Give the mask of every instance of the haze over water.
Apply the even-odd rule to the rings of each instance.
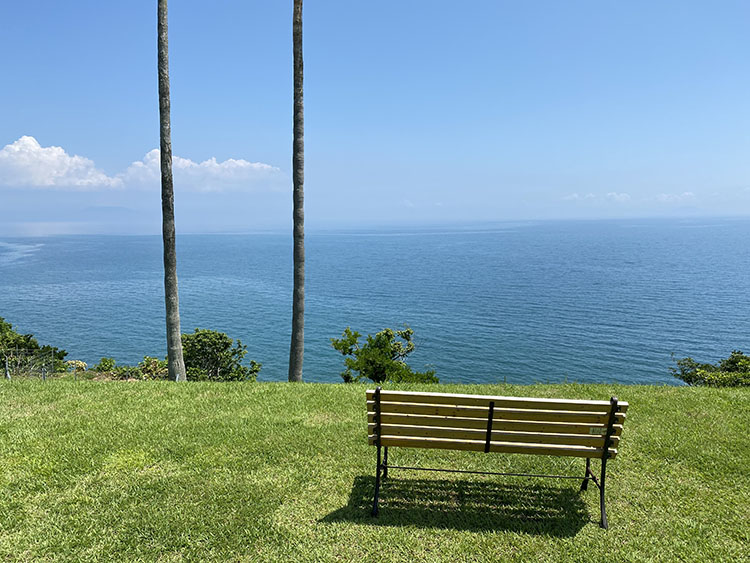
[[[364,334],[408,323],[415,331],[417,349],[408,362],[416,369],[434,368],[442,382],[474,383],[562,381],[644,383],[678,383],[668,372],[672,354],[713,362],[737,349],[750,350],[750,221],[746,219],[692,219],[571,222],[510,223],[479,227],[388,230],[361,232],[311,232],[306,237],[306,344],[304,374],[306,381],[339,382],[344,360],[329,344],[348,325]],[[93,366],[102,356],[114,356],[119,363],[136,364],[144,355],[165,356],[164,311],[160,236],[63,236],[42,238],[0,238],[0,316],[39,340],[68,350],[68,359],[81,359]],[[223,331],[249,345],[247,358],[262,362],[261,380],[286,380],[291,312],[291,234],[178,235],[178,269],[183,333],[198,327]]]

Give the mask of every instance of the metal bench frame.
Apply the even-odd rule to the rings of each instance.
[[[388,446],[381,446],[381,386],[375,389],[374,399],[375,446],[377,447],[376,477],[372,515],[377,517],[381,481],[387,478],[389,469],[396,469],[426,471],[510,476],[517,477],[534,477],[581,480],[581,476],[496,472],[459,470],[439,468],[432,468],[388,465]],[[601,470],[599,480],[591,469],[591,457],[586,458],[585,473],[580,488],[581,492],[587,490],[589,481],[593,481],[600,491],[600,509],[601,515],[600,526],[605,529],[609,528],[605,506],[606,462],[610,456],[609,449],[612,442],[612,438],[616,416],[620,409],[617,398],[613,396],[610,400],[611,407],[607,425],[601,462]],[[484,452],[489,454],[492,433],[494,401],[489,401],[489,407]]]

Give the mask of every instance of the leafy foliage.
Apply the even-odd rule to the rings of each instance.
[[[142,379],[149,380],[165,380],[169,378],[168,369],[168,365],[166,360],[160,360],[154,357],[145,356],[142,362],[138,363],[138,368],[140,371]]]
[[[112,378],[118,380],[138,380],[142,379],[142,374],[140,370],[137,366],[116,366],[114,370],[110,373]]]
[[[261,368],[260,363],[251,360],[249,366],[242,365],[242,361],[247,353],[247,347],[243,345],[239,339],[235,341],[222,332],[196,328],[195,333],[183,335],[183,347],[185,364],[192,380],[228,381],[254,381]],[[68,352],[49,346],[41,346],[31,334],[22,335],[13,329],[12,325],[0,317],[0,357],[10,355],[15,349],[47,358],[53,357],[55,372],[74,371],[77,375],[87,371],[87,366],[84,361],[76,360],[63,361]],[[118,380],[136,379],[141,380],[168,380],[168,362],[154,357],[146,356],[137,366],[118,365],[113,357],[104,357],[90,369],[101,377]]]
[[[114,358],[106,358],[101,358],[99,363],[93,367],[93,371],[98,372],[99,376],[104,376],[104,377],[116,380],[143,379],[143,377],[139,367],[133,366],[117,366]]]
[[[40,345],[31,333],[23,335],[15,331],[10,323],[6,322],[4,318],[0,316],[0,353],[5,355],[16,349],[23,350],[39,356],[52,356],[54,364],[54,371],[61,373],[67,371],[67,366],[65,363],[66,351],[49,345]]]
[[[243,345],[239,339],[235,341],[224,333],[206,329],[196,328],[194,334],[182,334],[183,355],[189,380],[228,381],[255,381],[262,365],[254,361],[250,361],[250,367],[240,364],[247,353],[247,347]]]
[[[433,369],[423,372],[413,371],[404,360],[416,348],[413,339],[413,330],[406,325],[403,330],[384,329],[373,336],[368,334],[365,342],[360,346],[359,341],[361,334],[346,327],[340,339],[331,338],[332,347],[337,350],[343,355],[346,368],[341,374],[345,382],[361,381],[365,378],[377,383],[388,382],[410,382],[435,383],[439,381]]]
[[[224,333],[197,328],[193,334],[182,334],[183,354],[189,380],[226,381],[254,381],[261,367],[259,363],[251,361],[249,367],[242,365],[242,360],[247,353],[246,348],[238,338],[236,342]],[[118,380],[132,379],[147,380],[165,380],[169,378],[167,361],[146,355],[137,366],[117,366],[114,358],[104,358],[92,369],[104,377]]]
[[[115,369],[116,363],[115,359],[111,358],[103,357],[98,364],[96,364],[93,368],[94,371],[102,373],[107,373],[112,371]]]
[[[735,387],[750,386],[750,357],[735,349],[728,358],[720,360],[718,365],[697,362],[690,357],[675,360],[677,368],[671,367],[670,370],[673,375],[691,385],[702,385],[716,387]]]
[[[65,363],[68,370],[72,371],[77,374],[82,373],[86,371],[88,367],[86,363],[80,360],[66,360]]]

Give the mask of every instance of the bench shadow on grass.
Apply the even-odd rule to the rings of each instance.
[[[348,504],[319,520],[326,523],[345,522],[381,526],[413,526],[474,531],[503,530],[549,536],[573,536],[591,520],[578,487],[578,483],[568,487],[550,487],[534,483],[433,479],[404,479],[389,477],[381,486],[378,518],[371,515],[375,479],[371,476],[357,476],[354,481]]]

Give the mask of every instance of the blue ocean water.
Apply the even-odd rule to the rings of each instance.
[[[563,381],[645,383],[677,383],[668,372],[672,354],[714,362],[734,349],[750,349],[750,219],[678,220],[512,223],[480,227],[353,232],[310,232],[306,239],[306,341],[304,375],[307,381],[338,382],[343,358],[330,347],[330,338],[339,336],[347,325],[365,334],[407,323],[415,330],[417,348],[409,363],[418,370],[430,366],[444,382],[517,382]],[[104,356],[114,356],[119,363],[137,363],[144,355],[165,356],[163,285],[160,236],[63,236],[57,237],[0,239],[0,315],[24,332],[33,333],[40,341],[66,349],[70,359],[81,359],[92,365]],[[183,333],[198,327],[223,331],[249,346],[248,358],[262,362],[261,380],[286,380],[291,317],[291,234],[178,235],[178,269]]]

